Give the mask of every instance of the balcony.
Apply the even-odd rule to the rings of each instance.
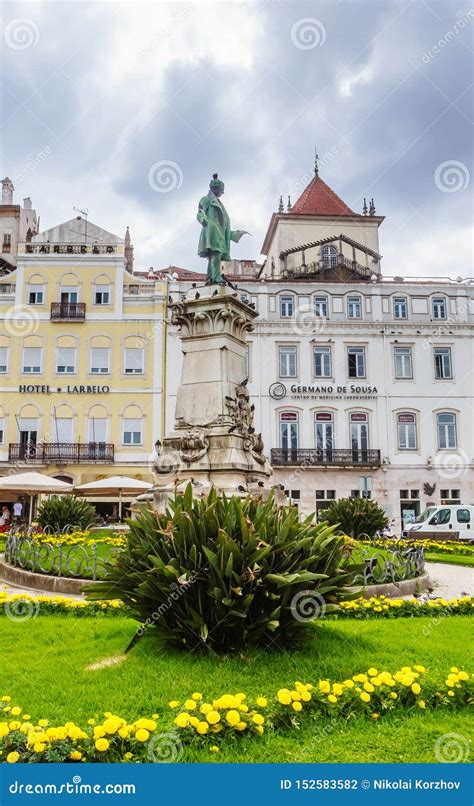
[[[86,303],[70,302],[65,303],[63,302],[56,302],[51,304],[51,312],[50,317],[51,321],[63,322],[66,321],[85,321]]]
[[[381,463],[380,449],[327,449],[323,450],[315,449],[271,449],[271,463],[273,467],[288,466],[294,466],[311,467],[315,466],[332,467],[379,467]]]
[[[114,445],[109,443],[95,442],[88,443],[40,443],[36,445],[17,443],[9,443],[9,462],[16,462],[48,464],[107,463],[114,463]]]

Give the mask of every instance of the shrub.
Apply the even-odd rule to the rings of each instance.
[[[383,509],[374,501],[364,498],[344,498],[334,501],[324,514],[324,520],[329,524],[338,527],[337,531],[357,539],[367,538],[371,539],[375,538],[378,532],[389,524],[389,519]]]
[[[116,566],[108,571],[103,582],[87,587],[89,599],[121,599],[143,625],[153,625],[162,640],[187,649],[206,646],[216,651],[236,650],[249,645],[270,645],[281,648],[296,644],[308,635],[309,622],[317,617],[336,610],[338,601],[353,596],[346,590],[359,566],[350,565],[344,549],[345,539],[334,534],[335,529],[324,524],[316,525],[312,516],[300,521],[295,507],[278,507],[272,497],[265,502],[254,498],[220,497],[213,488],[205,498],[193,498],[190,484],[184,494],[174,496],[163,514],[144,508],[136,520],[129,521],[128,547],[118,557]]]
[[[40,504],[37,514],[37,520],[40,526],[51,533],[66,533],[79,530],[84,530],[91,526],[96,520],[96,512],[94,506],[82,499],[69,495],[67,496],[54,496]]]

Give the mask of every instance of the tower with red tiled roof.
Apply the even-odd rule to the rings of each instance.
[[[368,207],[365,199],[362,213],[355,212],[320,176],[318,157],[316,153],[314,167],[314,174],[293,205],[290,198],[285,212],[281,196],[277,212],[272,215],[261,251],[267,258],[263,273],[270,277],[280,277],[285,273],[290,276],[295,267],[302,266],[306,275],[311,275],[310,263],[314,268],[314,275],[323,268],[323,257],[333,251],[334,258],[329,268],[345,270],[325,274],[324,280],[346,280],[351,273],[351,263],[361,278],[380,274],[380,262],[378,229],[384,218],[375,214],[375,205],[372,198]]]

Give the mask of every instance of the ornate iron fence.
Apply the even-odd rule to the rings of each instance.
[[[86,545],[77,544],[37,542],[29,536],[10,534],[7,539],[5,550],[5,561],[11,565],[29,571],[61,577],[90,579],[95,580],[100,579],[107,568],[114,564],[116,558],[122,549],[112,546],[101,546],[97,543],[90,543]]]
[[[364,565],[362,573],[358,574],[354,581],[355,585],[366,585],[387,583],[391,582],[395,583],[407,579],[412,579],[421,575],[425,568],[425,555],[423,547],[411,547],[404,549],[387,549],[385,555],[378,553],[374,555],[373,550],[368,547],[362,551],[361,559]]]

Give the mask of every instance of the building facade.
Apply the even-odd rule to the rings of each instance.
[[[257,308],[259,315],[254,332],[249,335],[248,376],[252,402],[274,472],[274,482],[282,484],[303,512],[323,511],[336,497],[367,496],[379,501],[397,528],[419,515],[429,503],[474,503],[473,424],[474,362],[474,285],[472,280],[385,278],[382,273],[378,233],[384,218],[376,215],[372,200],[360,215],[349,209],[321,178],[316,168],[315,176],[292,208],[272,215],[262,250],[268,257],[256,276],[235,278],[239,289]],[[180,352],[176,334],[169,333],[168,409],[170,426]]]
[[[161,401],[163,366],[163,320],[165,308],[164,283],[136,277],[127,270],[133,255],[129,234],[123,240],[79,216],[33,237],[30,241],[18,244],[17,267],[0,278],[0,472],[19,472],[26,469],[35,469],[77,484],[120,473],[152,481],[150,458],[154,442],[161,434]]]

